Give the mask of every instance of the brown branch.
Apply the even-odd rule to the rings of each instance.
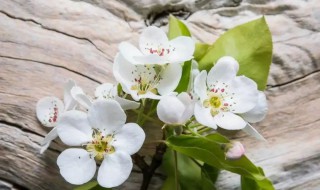
[[[166,150],[166,144],[164,143],[160,143],[156,148],[155,154],[153,155],[152,160],[150,165],[149,165],[145,162],[144,157],[138,154],[134,154],[132,157],[132,160],[133,158],[135,164],[140,168],[143,174],[143,181],[140,190],[147,190],[151,180],[156,170],[162,163],[163,156]]]

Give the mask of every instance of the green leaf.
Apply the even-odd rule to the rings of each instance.
[[[215,178],[212,167],[208,165],[203,166],[198,162],[183,154],[177,153],[178,173],[178,181],[180,190],[192,190],[196,189],[203,190],[211,190],[215,189],[213,179]],[[167,175],[167,178],[162,186],[162,190],[172,190],[176,188],[175,181],[174,158],[173,150],[168,148],[164,156],[162,167]]]
[[[191,159],[189,157],[179,153],[177,153],[178,173],[178,178],[179,186],[181,190],[188,190],[201,189],[202,184],[201,171],[200,167]],[[162,166],[164,170],[167,175],[167,178],[162,188],[162,190],[171,190],[175,189],[175,180],[174,159],[174,155],[173,150],[168,148],[165,154],[164,155]]]
[[[241,189],[244,190],[250,189],[251,190],[270,190],[274,189],[270,187],[272,187],[271,181],[269,186],[266,186],[260,187],[255,180],[241,176]],[[259,170],[262,175],[264,175],[264,172],[262,168],[258,167]]]
[[[231,56],[235,58],[239,63],[240,67],[238,75],[244,75],[250,78],[255,81],[258,85],[258,90],[264,90],[266,86],[271,62],[272,58],[272,38],[267,24],[264,17],[261,18],[241,25],[240,25],[226,32],[219,38],[216,41],[213,45],[211,45],[203,57],[199,60],[199,70],[210,70],[215,63],[216,63],[218,59],[224,56]]]
[[[176,89],[174,90],[179,93],[184,92],[188,90],[188,88],[191,72],[192,67],[192,63],[191,60],[189,61],[184,62],[182,69],[182,75],[179,83]]]
[[[172,15],[170,15],[169,20],[169,26],[168,37],[170,40],[175,38],[179,36],[186,36],[190,37],[191,35],[190,31],[189,30],[185,24],[181,21]]]
[[[181,21],[172,15],[170,15],[169,20],[169,26],[168,37],[170,40],[180,36],[186,36],[191,37],[191,34],[189,30],[185,24]],[[190,78],[191,70],[192,66],[191,59],[190,61],[186,61],[183,65],[182,76],[178,85],[175,91],[179,93],[186,91],[187,91]]]
[[[113,190],[110,188],[104,188],[100,186],[99,185],[97,181],[91,181],[89,182],[84,184],[73,189],[76,190]]]
[[[210,178],[211,183],[214,185],[216,182],[218,178],[220,171],[220,170],[205,163],[201,168],[202,174],[204,176],[208,178],[209,180]]]
[[[196,43],[195,46],[195,50],[194,55],[193,55],[195,60],[198,61],[205,55],[207,51],[210,46],[209,44],[201,43]]]
[[[259,187],[257,183],[253,180],[252,179],[241,176],[241,189],[244,190],[250,189],[251,190],[261,190],[263,189]]]
[[[231,172],[236,173],[242,176],[255,180],[260,187],[268,187],[269,189],[273,189],[271,182],[260,172],[259,168],[254,165],[248,158],[244,156],[237,160],[225,160],[225,153],[222,147],[222,143],[227,143],[228,141],[226,138],[216,133],[215,134],[209,135],[205,137],[179,135],[181,136],[173,136],[167,139],[167,144],[171,149],[175,150],[180,153],[188,156],[203,162],[216,168],[230,171]]]

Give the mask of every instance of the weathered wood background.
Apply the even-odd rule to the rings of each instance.
[[[40,125],[35,116],[35,105],[38,99],[50,95],[62,97],[63,84],[68,78],[72,78],[88,92],[93,92],[94,87],[100,83],[114,81],[111,71],[113,61],[119,42],[126,40],[136,43],[139,32],[148,25],[162,26],[166,29],[168,13],[173,14],[185,20],[196,40],[211,43],[222,33],[232,27],[265,14],[273,36],[274,48],[273,63],[266,93],[269,101],[269,113],[266,119],[254,126],[264,135],[268,142],[260,142],[241,133],[236,136],[247,146],[249,157],[258,165],[262,166],[275,185],[276,189],[320,189],[320,48],[320,0],[288,0],[284,1],[240,0],[170,0],[144,0],[140,1],[130,0],[117,1],[113,0],[56,0],[52,1],[34,0],[0,0],[0,189],[28,189],[35,190],[42,189],[59,190],[73,188],[61,178],[56,163],[57,156],[64,148],[57,139],[45,154],[39,155],[39,144],[48,130]],[[218,180],[218,189],[239,189],[239,177],[225,172]],[[141,180],[141,176],[136,169],[128,181],[120,189],[130,190],[137,189]],[[160,173],[153,180],[150,189],[159,189],[164,178]]]

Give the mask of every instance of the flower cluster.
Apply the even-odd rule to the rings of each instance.
[[[263,92],[259,91],[255,82],[246,76],[237,76],[239,65],[236,59],[229,56],[221,57],[208,72],[204,70],[200,71],[197,66],[197,62],[193,58],[195,47],[194,39],[182,36],[169,40],[164,32],[159,28],[152,26],[145,29],[141,34],[138,48],[127,42],[122,42],[119,46],[119,52],[115,57],[113,67],[113,73],[118,84],[105,83],[97,87],[93,97],[86,95],[82,89],[71,80],[66,83],[64,93],[64,102],[55,97],[46,97],[38,101],[37,108],[37,116],[42,125],[55,128],[46,136],[42,144],[41,153],[48,148],[50,142],[58,136],[65,145],[72,146],[61,153],[57,160],[61,175],[71,184],[79,185],[90,181],[95,175],[97,167],[99,167],[97,178],[99,185],[109,188],[122,184],[128,177],[134,165],[130,156],[139,151],[145,139],[145,134],[143,128],[144,120],[140,117],[152,118],[163,123],[165,127],[181,127],[184,134],[197,133],[202,129],[216,130],[218,127],[229,130],[237,130],[241,129],[259,138],[264,139],[249,123],[254,123],[262,120],[265,116],[267,109],[266,97]],[[244,154],[244,147],[237,142],[234,146],[230,145],[225,154],[228,159],[238,159]],[[187,61],[193,62],[188,81],[182,81],[182,66]],[[138,114],[137,123],[126,123],[128,110]],[[188,83],[188,88],[181,92],[176,92],[177,87],[180,82]],[[151,107],[148,114],[143,113],[144,107]],[[153,106],[157,115],[153,114],[152,110]],[[152,102],[152,105],[146,105],[146,102]]]

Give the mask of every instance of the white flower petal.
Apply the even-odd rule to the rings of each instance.
[[[242,129],[244,132],[256,138],[256,139],[266,141],[266,139],[254,128],[253,128],[248,122],[246,127]]]
[[[157,100],[161,99],[161,96],[155,94],[151,92],[147,92],[146,94],[138,95],[137,95],[136,91],[133,92],[136,94],[131,94],[134,100],[138,101],[138,100],[147,98]]]
[[[57,127],[57,131],[58,135],[64,144],[71,146],[80,146],[80,145],[88,142],[91,141],[93,132],[91,128],[87,118],[87,114],[83,112],[75,110],[71,110],[66,112],[62,114],[61,118],[58,123]]]
[[[230,88],[230,93],[234,93],[234,95],[226,97],[225,100],[231,104],[232,104],[232,108],[231,109],[233,113],[244,113],[254,108],[257,103],[258,99],[258,95],[259,91],[257,89],[257,84],[252,80],[244,76],[239,76],[234,79],[231,84],[229,90]],[[232,97],[233,99],[230,98]]]
[[[41,145],[44,145],[58,137],[57,128],[58,127],[54,127],[45,137],[41,143]]]
[[[127,153],[131,155],[139,151],[145,139],[145,134],[143,130],[140,126],[135,123],[126,123],[121,130],[116,133],[114,137],[115,139],[112,144],[112,146],[114,146],[116,152],[118,151]]]
[[[189,94],[188,94],[184,92],[178,95],[178,99],[186,106],[186,108],[182,114],[181,118],[180,119],[180,123],[184,123],[191,118],[194,113],[194,111],[195,101],[192,100]]]
[[[115,95],[114,92],[113,92],[116,87],[116,86],[110,83],[105,83],[103,84],[98,86],[95,91],[95,97],[100,100],[105,99],[113,99]]]
[[[55,97],[44,97],[37,102],[36,109],[36,114],[38,119],[41,123],[43,125],[46,127],[52,127],[56,126],[60,116],[64,111],[64,107],[63,102],[59,99]]]
[[[217,64],[226,63],[233,66],[235,70],[236,74],[237,73],[239,69],[239,65],[238,61],[233,58],[234,57],[228,56],[223,56],[225,57],[221,57],[217,62]]]
[[[119,103],[123,110],[125,110],[136,109],[140,107],[140,103],[133,101],[122,98],[118,96],[117,95],[114,99]]]
[[[175,49],[169,55],[169,63],[183,63],[181,62],[187,61],[193,58],[193,54],[195,49],[195,43],[192,38],[184,36],[180,36],[170,41],[169,44],[170,44],[172,49]]]
[[[41,145],[40,152],[40,154],[42,154],[47,150],[51,143],[51,141],[43,145]]]
[[[161,78],[162,78],[159,82],[159,84],[157,88],[160,95],[167,95],[174,91],[177,86],[178,85],[181,78],[182,72],[182,68],[180,64],[168,64],[167,66],[163,66],[165,67],[162,74],[161,73]]]
[[[255,107],[249,111],[245,113],[241,114],[241,117],[245,120],[251,123],[255,123],[260,121],[264,119],[266,114],[268,110],[267,100],[265,95],[263,92],[259,91],[258,97],[258,101]]]
[[[186,107],[176,96],[165,96],[163,97],[162,97],[157,106],[157,114],[159,119],[165,123],[170,124],[183,124],[179,122],[181,121],[180,120],[184,111],[185,111]]]
[[[42,145],[40,152],[41,155],[50,145],[51,141],[58,137],[57,130],[57,129],[55,126],[45,137],[41,143],[41,147]]]
[[[122,184],[129,176],[132,170],[133,165],[131,157],[126,153],[116,151],[115,153],[107,155],[104,159],[99,169],[97,178],[99,185],[103,187],[110,188],[118,186]]]
[[[207,73],[204,69],[204,71],[201,71],[201,73],[197,75],[194,81],[194,90],[197,96],[199,96],[202,103],[207,97],[207,88],[206,83]]]
[[[126,93],[130,93],[130,90],[132,86],[133,82],[135,78],[136,66],[128,62],[121,54],[117,54],[114,61],[113,69],[113,73],[117,81],[122,85],[123,89]]]
[[[238,62],[231,57],[221,57],[217,62],[211,69],[208,74],[207,79],[207,85],[209,89],[216,88],[218,88],[224,84],[222,83],[228,84],[236,77],[237,71],[236,67],[237,69]]]
[[[78,86],[73,86],[70,91],[71,96],[74,97],[74,95],[80,94],[84,94],[84,91],[82,90],[83,89]]]
[[[64,179],[68,182],[75,185],[80,185],[85,183],[92,179],[95,173],[96,169],[96,163],[93,157],[92,159],[89,154],[86,150],[82,149],[75,148],[71,148],[62,152],[59,156],[57,160],[57,163],[60,170],[60,172]]]
[[[89,109],[91,107],[92,103],[88,96],[86,96],[81,88],[77,86],[76,86],[71,89],[71,94],[74,99],[81,105],[87,109]]]
[[[219,114],[214,117],[214,119],[217,125],[222,128],[229,130],[234,130],[243,129],[247,124],[241,117],[230,112],[220,112]]]
[[[162,46],[167,46],[168,42],[169,42],[167,36],[163,30],[157,27],[153,26],[149,26],[143,31],[140,37],[139,45],[140,49],[143,53],[147,55],[150,54],[150,48],[155,49],[157,49]]]
[[[168,63],[168,60],[164,57],[160,56],[156,54],[151,54],[149,55],[139,56],[135,56],[134,59],[136,63],[135,64],[145,65],[146,64],[157,64],[161,65],[162,63],[162,65]]]
[[[202,107],[199,103],[196,103],[195,105],[194,114],[197,121],[201,124],[208,127],[215,129],[217,129],[217,126],[215,121],[210,112],[210,110],[211,109]]]
[[[76,86],[75,82],[71,79],[70,78],[66,84],[65,83],[64,90],[64,100],[65,110],[67,111],[75,108],[76,104],[76,102],[73,98],[71,94],[71,89],[75,86]]]
[[[119,103],[114,100],[96,100],[92,105],[88,112],[88,119],[90,123],[93,128],[99,129],[107,134],[111,134],[115,131],[122,129],[121,128],[125,123],[126,119],[126,115],[125,113],[120,106]]]
[[[84,107],[84,108],[89,109],[91,107],[92,103],[88,96],[87,96],[84,94],[78,94],[74,96],[74,97],[78,103]]]
[[[195,93],[194,88],[194,81],[196,77],[200,74],[200,72],[198,68],[198,63],[193,58],[192,63],[192,68],[189,82],[188,87],[187,93],[188,92],[189,92],[194,100],[197,99],[198,99],[198,97]]]
[[[138,62],[133,58],[136,56],[141,56],[143,55],[136,47],[131,44],[127,42],[121,42],[119,45],[119,50],[122,56],[129,62],[133,64],[139,64],[139,62]]]

